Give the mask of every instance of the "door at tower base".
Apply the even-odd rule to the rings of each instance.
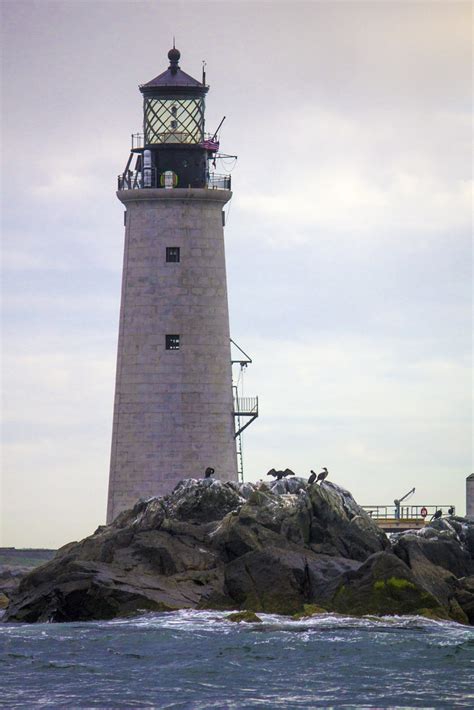
[[[121,190],[116,194],[126,207],[125,245],[107,521],[140,499],[168,494],[182,478],[202,477],[207,466],[211,466],[220,480],[238,480],[234,430],[232,383],[222,208],[232,195],[229,190],[173,188]]]

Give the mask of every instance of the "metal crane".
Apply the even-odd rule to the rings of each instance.
[[[395,499],[394,501],[395,507],[395,518],[400,519],[400,507],[401,503],[415,493],[415,487],[413,487],[409,492],[399,499]]]

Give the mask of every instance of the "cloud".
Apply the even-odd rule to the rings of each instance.
[[[280,117],[280,122],[286,126],[284,147],[278,154],[278,170],[270,172],[263,183],[258,174],[236,175],[234,181],[246,190],[238,201],[241,210],[268,224],[269,228],[261,237],[269,239],[272,245],[284,247],[294,241],[288,239],[288,229],[293,229],[292,236],[300,243],[309,242],[314,236],[304,229],[310,227],[324,239],[326,234],[338,232],[356,234],[359,242],[385,239],[387,235],[410,233],[412,240],[415,235],[436,234],[470,228],[472,191],[472,181],[468,172],[462,169],[463,159],[454,166],[451,160],[446,166],[444,144],[455,142],[465,151],[469,150],[469,122],[467,118],[445,112],[440,115],[417,117],[418,131],[407,120],[393,119],[387,114],[376,112],[367,123],[367,116],[347,116],[314,108],[310,105]],[[282,137],[270,129],[267,133],[267,145],[282,145]]]
[[[447,499],[459,502],[463,496],[464,480],[460,472],[470,470],[469,454],[471,439],[472,405],[469,392],[472,379],[470,361],[439,357],[436,352],[420,357],[420,347],[414,342],[408,348],[406,339],[385,340],[376,344],[372,338],[351,337],[347,334],[342,338],[298,342],[255,338],[245,344],[254,361],[245,375],[245,392],[247,396],[259,395],[261,417],[244,434],[244,463],[247,476],[252,480],[260,478],[274,464],[289,465],[297,474],[308,475],[310,468],[327,465],[336,481],[346,486],[365,504],[388,504],[415,484],[419,490],[419,503],[435,504]]]
[[[315,411],[315,396],[319,405],[316,409],[331,418],[341,415],[355,419],[386,418],[438,420],[469,413],[470,401],[466,385],[470,380],[470,365],[468,361],[461,362],[456,358],[441,357],[435,352],[420,355],[420,345],[415,342],[409,347],[406,339],[387,339],[376,344],[372,338],[351,335],[324,338],[307,337],[302,341],[289,340],[253,339],[252,354],[256,363],[254,379],[265,387],[265,401],[270,412],[277,412],[281,401],[285,402],[286,418],[309,416]]]
[[[321,464],[365,502],[389,502],[416,483],[434,496],[421,502],[463,501],[463,475],[471,471],[468,404],[471,310],[471,48],[469,3],[297,3],[207,3],[164,3],[119,3],[113,14],[106,3],[56,3],[53,23],[50,4],[24,2],[5,4],[3,249],[5,302],[3,345],[7,394],[5,443],[10,467],[4,493],[5,544],[58,544],[89,531],[104,518],[123,246],[123,206],[115,199],[116,176],[128,159],[130,132],[141,129],[141,99],[136,86],[161,72],[178,18],[183,69],[198,77],[204,55],[212,88],[207,101],[207,127],[217,126],[225,112],[221,149],[240,155],[232,175],[235,194],[225,230],[232,333],[255,360],[246,377],[248,392],[261,394],[261,416],[245,437],[246,474],[253,478],[274,466],[287,465],[300,472]],[[146,52],[124,54],[122,36],[140,36]],[[209,16],[220,30],[210,43]]]
[[[108,339],[90,335],[86,337],[50,338],[49,342],[33,337],[28,343],[18,338],[3,361],[4,396],[3,401],[3,445],[1,485],[2,503],[2,528],[0,532],[5,544],[45,546],[56,547],[74,538],[79,539],[90,533],[100,521],[104,521],[112,422],[115,349]]]

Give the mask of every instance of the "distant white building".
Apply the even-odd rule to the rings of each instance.
[[[474,472],[467,477],[466,482],[466,517],[470,518],[474,520]]]

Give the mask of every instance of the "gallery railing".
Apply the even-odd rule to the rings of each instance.
[[[118,190],[142,189],[151,188],[168,188],[179,187],[183,188],[194,187],[190,185],[180,185],[178,179],[173,185],[173,179],[168,180],[164,174],[159,174],[155,168],[146,168],[142,171],[132,170],[128,170],[118,176]],[[197,186],[211,189],[231,190],[231,176],[212,173],[206,177],[203,185]]]
[[[443,518],[451,514],[455,514],[455,507],[448,505],[420,505],[400,506],[399,510],[395,505],[374,505],[370,506],[364,505],[363,508],[374,520],[387,520],[391,519],[410,520],[430,520],[438,510],[441,510]]]

